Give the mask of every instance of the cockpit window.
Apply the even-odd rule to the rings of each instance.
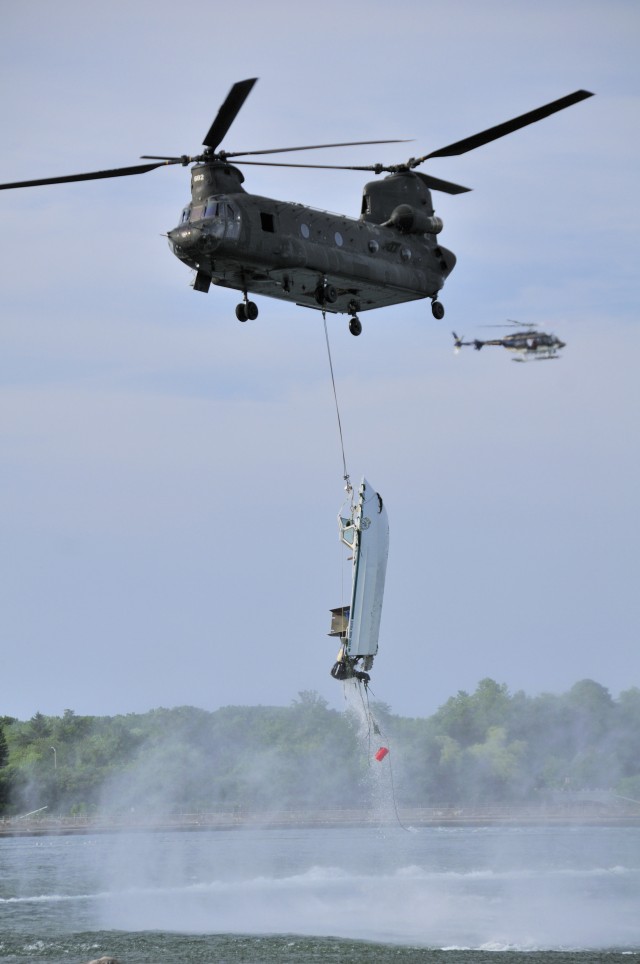
[[[241,230],[242,215],[241,208],[218,197],[210,197],[201,203],[189,205],[183,209],[180,223],[207,221],[202,227],[212,238],[224,238],[234,240],[239,238]]]
[[[239,212],[228,202],[214,198],[210,198],[202,205],[194,206],[191,212],[191,220],[196,220],[200,218],[218,218],[221,220],[231,222],[239,219]],[[189,209],[185,209],[188,219]]]

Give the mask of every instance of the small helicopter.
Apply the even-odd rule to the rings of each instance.
[[[523,330],[519,330],[502,338],[485,340],[475,339],[468,341],[464,341],[464,336],[460,337],[453,331],[454,349],[457,353],[462,346],[472,346],[479,351],[485,346],[500,346],[522,357],[512,357],[512,361],[523,362],[530,359],[541,360],[547,360],[559,358],[558,351],[565,347],[566,343],[553,334],[538,331],[535,324],[529,326],[514,320],[509,320],[506,325],[493,327],[516,327]]]
[[[178,225],[167,233],[171,251],[194,272],[193,289],[207,294],[212,284],[241,291],[243,299],[236,307],[236,317],[243,322],[257,318],[258,309],[249,292],[349,316],[349,329],[354,336],[362,332],[359,312],[429,297],[433,316],[441,320],[445,310],[437,296],[456,263],[456,256],[437,240],[444,223],[435,214],[430,191],[463,194],[468,188],[414,170],[429,159],[463,154],[593,96],[589,91],[580,90],[491,128],[401,164],[359,166],[285,163],[244,159],[251,155],[264,155],[400,141],[363,141],[237,152],[218,149],[258,78],[235,82],[203,140],[203,152],[194,156],[143,155],[141,159],[154,163],[33,180],[0,184],[0,190],[142,174],[167,165],[191,166],[191,201],[184,207]],[[360,219],[335,215],[297,203],[279,201],[246,192],[238,165],[250,165],[367,171],[388,176],[364,185]]]

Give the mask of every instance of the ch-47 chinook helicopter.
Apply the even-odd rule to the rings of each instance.
[[[243,299],[235,310],[239,321],[255,320],[259,312],[249,293],[277,298],[329,312],[348,314],[351,334],[359,335],[362,329],[359,312],[429,297],[434,318],[443,318],[445,309],[437,297],[456,262],[455,255],[438,242],[443,223],[434,213],[431,189],[457,195],[471,189],[414,170],[429,159],[463,154],[592,96],[588,91],[580,90],[501,124],[437,150],[396,165],[354,166],[286,163],[244,160],[247,156],[398,141],[371,141],[235,152],[218,149],[255,83],[256,78],[234,83],[204,139],[202,154],[170,157],[144,154],[141,159],[154,163],[34,180],[0,184],[0,190],[141,174],[166,165],[191,165],[191,200],[183,210],[178,225],[167,233],[173,254],[195,271],[194,290],[206,293],[212,284],[242,291]],[[244,190],[239,164],[371,171],[388,177],[365,184],[360,219],[337,216],[299,204],[253,195]]]
[[[488,326],[489,327],[516,327],[518,330],[501,338],[484,340],[476,339],[466,341],[453,332],[454,348],[456,352],[463,346],[472,346],[479,351],[485,346],[500,346],[516,354],[512,361],[523,362],[530,359],[543,360],[554,359],[560,357],[556,352],[565,347],[566,343],[560,340],[556,335],[539,331],[535,324],[529,326],[514,320],[509,320],[506,325]]]

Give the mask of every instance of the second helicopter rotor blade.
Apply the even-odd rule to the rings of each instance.
[[[234,84],[221,107],[203,141],[203,145],[215,150],[228,131],[256,82],[258,78],[252,78]]]
[[[419,159],[418,163],[431,158],[460,155],[522,128],[575,104],[594,95],[590,92],[585,90],[579,90],[564,97],[498,125],[430,153]]]

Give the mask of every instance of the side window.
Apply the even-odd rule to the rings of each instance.
[[[275,229],[274,222],[274,218],[273,214],[265,212],[261,212],[260,215],[262,230],[270,233],[274,233]]]

